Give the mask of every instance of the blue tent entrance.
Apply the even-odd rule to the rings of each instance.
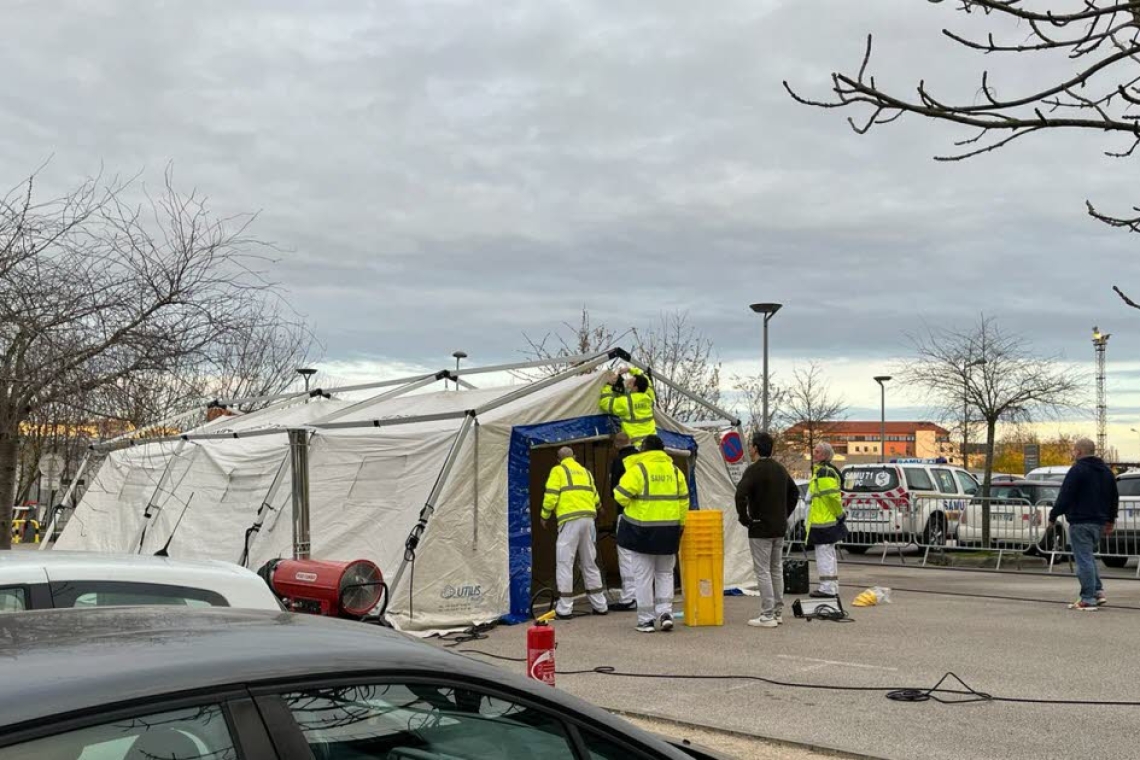
[[[529,620],[532,578],[532,530],[530,510],[530,481],[531,449],[536,446],[562,443],[613,435],[618,430],[617,421],[607,415],[594,415],[539,424],[513,427],[511,436],[508,467],[508,565],[510,576],[510,612],[503,620],[513,623]],[[659,429],[659,434],[668,448],[689,451],[691,457],[696,455],[698,447],[694,437]],[[695,479],[689,474],[691,509],[698,509],[698,497]]]

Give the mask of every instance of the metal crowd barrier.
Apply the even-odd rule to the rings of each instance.
[[[954,552],[988,551],[997,553],[996,568],[1000,570],[1010,555],[1014,557],[1019,569],[1025,556],[1036,556],[1044,559],[1051,574],[1059,561],[1073,568],[1067,525],[1062,517],[1056,528],[1049,528],[1048,517],[1053,501],[1030,502],[1026,499],[967,497],[886,497],[870,494],[845,498],[848,537],[839,547],[848,555],[862,555],[877,547],[882,549],[879,564],[884,564],[888,556],[897,557],[900,564],[907,564],[907,548],[916,547],[921,551],[921,566],[927,566],[931,557]],[[1121,506],[1114,534],[1103,537],[1095,555],[1108,567],[1124,567],[1129,558],[1140,556],[1140,505],[1134,507]],[[789,521],[785,544],[786,552],[806,551],[800,517]],[[1135,577],[1140,578],[1139,563]]]

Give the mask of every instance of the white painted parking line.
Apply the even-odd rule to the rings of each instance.
[[[839,666],[866,669],[882,670],[886,671],[897,672],[898,668],[889,667],[845,661],[837,661],[787,655],[777,655],[778,658],[790,660],[796,660],[804,662],[814,663],[816,664],[804,670],[813,670],[820,669],[827,666]]]

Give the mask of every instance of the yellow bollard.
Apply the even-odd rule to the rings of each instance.
[[[717,510],[697,510],[689,512],[681,542],[680,553],[682,588],[684,600],[684,621],[687,626],[721,626],[724,622],[723,566],[724,558],[723,513]]]

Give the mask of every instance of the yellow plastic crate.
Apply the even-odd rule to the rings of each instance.
[[[697,510],[689,513],[680,549],[681,574],[684,603],[684,620],[687,626],[718,626],[724,624],[723,599],[723,514],[717,510]]]

